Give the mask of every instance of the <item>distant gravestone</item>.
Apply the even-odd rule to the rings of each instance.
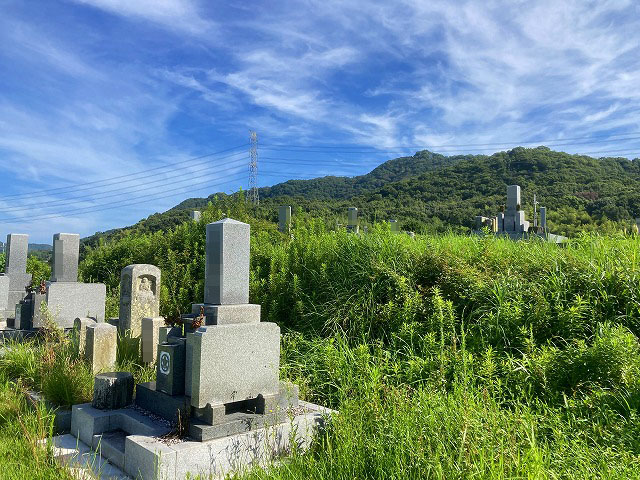
[[[359,233],[359,228],[358,207],[348,207],[348,217],[347,230],[354,233]]]
[[[154,265],[144,264],[134,264],[124,268],[121,273],[119,327],[122,332],[129,331],[132,337],[139,337],[142,332],[142,319],[146,317],[154,318],[159,316],[159,301],[161,274],[160,269]]]
[[[6,250],[5,273],[0,276],[0,314],[6,319],[10,318],[15,319],[16,308],[27,295],[27,288],[31,283],[32,276],[26,272],[26,268],[28,247],[28,235],[24,234],[7,234]]]
[[[193,210],[195,211],[191,211],[190,216],[192,221],[198,222],[201,218],[201,211]]]
[[[291,206],[280,206],[278,212],[278,227],[280,232],[287,233],[290,231],[291,217]]]
[[[400,228],[399,223],[397,220],[393,219],[389,221],[390,227],[392,233],[398,233],[400,232]]]
[[[78,349],[78,353],[80,356],[84,356],[86,347],[87,326],[92,325],[96,323],[94,319],[90,318],[76,318],[74,322],[74,336],[75,334]]]

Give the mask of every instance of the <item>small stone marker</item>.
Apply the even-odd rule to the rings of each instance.
[[[355,233],[359,233],[359,228],[358,207],[348,207],[348,219],[347,230]]]
[[[247,304],[249,297],[249,258],[250,230],[249,225],[229,218],[220,221],[208,224],[206,228],[206,250],[204,303],[211,304]],[[233,249],[229,248],[233,244]]]
[[[400,229],[398,221],[394,219],[390,220],[389,219],[390,228],[392,233],[399,233],[400,231]]]
[[[79,355],[84,356],[85,352],[86,344],[87,330],[87,326],[95,324],[97,322],[92,318],[76,318],[74,322],[74,334],[77,338],[78,352]]]
[[[87,324],[86,333],[85,357],[92,366],[92,371],[96,373],[111,370],[115,366],[117,349],[117,328],[106,323]]]
[[[184,340],[177,343],[163,343],[158,346],[157,378],[156,383],[157,390],[172,396],[185,394],[185,363],[186,345]]]
[[[63,233],[56,233],[53,238],[53,264],[51,278],[51,282],[77,282],[78,278],[79,246],[79,234]]]
[[[134,264],[124,268],[121,273],[121,285],[119,319],[119,327],[121,332],[129,331],[132,337],[139,337],[142,332],[142,319],[146,317],[154,318],[159,316],[159,299],[161,275],[160,269],[154,265],[144,264]]]
[[[545,230],[546,232],[547,224],[547,214],[546,207],[540,207],[540,226],[544,232]]]
[[[126,407],[132,403],[133,399],[134,383],[134,379],[132,374],[128,372],[113,372],[109,373],[103,373],[96,376],[94,382],[94,387],[92,407],[103,410],[112,410]]]
[[[147,317],[142,319],[142,332],[141,336],[142,342],[142,361],[145,363],[151,363],[156,362],[157,350],[159,342],[160,328],[165,325],[165,319],[162,317],[155,317],[151,318]]]
[[[198,222],[201,218],[201,211],[193,210],[195,211],[191,211],[190,216],[192,221]]]
[[[279,231],[285,233],[289,233],[290,229],[291,219],[291,206],[280,206],[278,210],[278,225]]]

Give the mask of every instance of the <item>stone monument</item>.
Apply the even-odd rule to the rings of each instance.
[[[53,262],[51,279],[46,286],[46,303],[53,320],[60,328],[72,328],[75,319],[89,317],[94,319],[98,322],[104,322],[105,310],[106,288],[104,284],[94,283],[90,284],[78,282],[79,234],[58,233],[53,236]]]
[[[285,233],[290,233],[291,215],[291,206],[280,206],[278,210],[278,227],[280,232]]]
[[[119,318],[119,327],[122,333],[129,331],[131,337],[139,337],[142,332],[142,319],[146,317],[159,317],[159,304],[161,273],[160,269],[154,265],[144,264],[135,264],[125,267],[121,272]]]
[[[354,207],[348,207],[348,217],[347,230],[354,233],[359,233],[359,227],[358,208]]]
[[[398,221],[394,219],[390,219],[392,220],[389,220],[390,228],[392,233],[400,233],[400,229]]]
[[[5,274],[0,275],[0,313],[4,319],[15,319],[16,308],[19,308],[20,302],[27,296],[27,289],[31,284],[31,274],[26,273],[26,268],[28,248],[28,234],[8,234],[6,245]]]
[[[130,476],[145,479],[179,479],[200,474],[205,478],[220,477],[229,472],[257,463],[264,463],[296,447],[304,449],[309,446],[315,430],[331,412],[321,407],[298,400],[298,391],[296,385],[279,381],[280,329],[275,323],[260,322],[260,306],[249,304],[249,225],[229,219],[207,225],[204,302],[191,306],[194,313],[182,315],[181,325],[158,328],[156,381],[136,385],[135,408],[119,408],[129,403],[130,384],[121,379],[122,374],[109,373],[98,379],[100,394],[94,405],[86,404],[73,406],[71,425],[72,442],[89,444],[95,449],[102,445],[101,453]],[[169,422],[183,426],[188,436],[172,443],[162,439],[172,430]],[[97,331],[107,324],[87,326],[87,352],[90,348],[90,329]],[[144,325],[157,329],[156,319],[144,318]]]
[[[198,222],[201,218],[201,211],[195,210],[190,212],[190,217],[192,221]]]

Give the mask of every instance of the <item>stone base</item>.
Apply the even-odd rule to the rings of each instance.
[[[185,396],[170,396],[162,392],[156,390],[156,381],[138,384],[136,388],[135,405],[156,415],[172,423],[176,423],[178,419],[177,412],[180,411],[184,414],[190,412],[190,398]]]
[[[205,315],[205,325],[222,325],[248,323],[256,323],[260,322],[260,318],[261,306],[256,304],[219,305],[207,304],[192,304],[192,314],[199,315],[203,306]]]
[[[318,428],[323,427],[326,419],[332,414],[331,410],[302,401],[299,407],[291,412],[285,422],[221,438],[202,442],[187,440],[161,438],[168,430],[164,423],[152,419],[131,408],[105,412],[94,409],[88,404],[73,406],[72,433],[81,443],[89,445],[102,456],[121,468],[127,475],[144,480],[167,480],[192,478],[199,474],[204,478],[221,478],[228,473],[241,471],[256,465],[265,465],[290,451],[293,445],[304,451],[308,448]],[[53,446],[63,444],[61,437],[54,437]],[[68,438],[65,444],[73,444]]]
[[[49,282],[47,285],[47,305],[54,321],[60,328],[72,328],[75,318],[92,317],[99,323],[104,322],[105,314],[105,310],[106,288],[104,284],[91,284],[72,282]]]

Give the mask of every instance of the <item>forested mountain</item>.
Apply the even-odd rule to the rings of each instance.
[[[397,218],[403,228],[418,231],[441,231],[451,228],[462,231],[471,227],[476,215],[495,215],[506,201],[506,185],[519,184],[522,188],[522,203],[528,217],[532,218],[534,193],[541,205],[547,206],[549,224],[556,233],[573,235],[582,230],[614,231],[629,227],[634,217],[640,217],[640,158],[632,161],[622,158],[596,158],[553,151],[546,147],[518,148],[489,155],[446,156],[426,151],[417,152],[414,156],[389,160],[365,175],[354,177],[326,177],[309,180],[293,180],[260,189],[261,205],[254,211],[255,216],[276,221],[278,204],[292,204],[295,213],[323,217],[329,222],[345,222],[347,206],[359,206],[363,223]],[[130,228],[136,231],[156,231],[170,228],[186,220],[190,210],[204,207],[209,201],[224,202],[234,201],[225,194],[214,194],[208,197],[187,199],[165,213],[152,215]],[[99,238],[120,235],[120,229],[86,238],[84,244],[95,244]]]

